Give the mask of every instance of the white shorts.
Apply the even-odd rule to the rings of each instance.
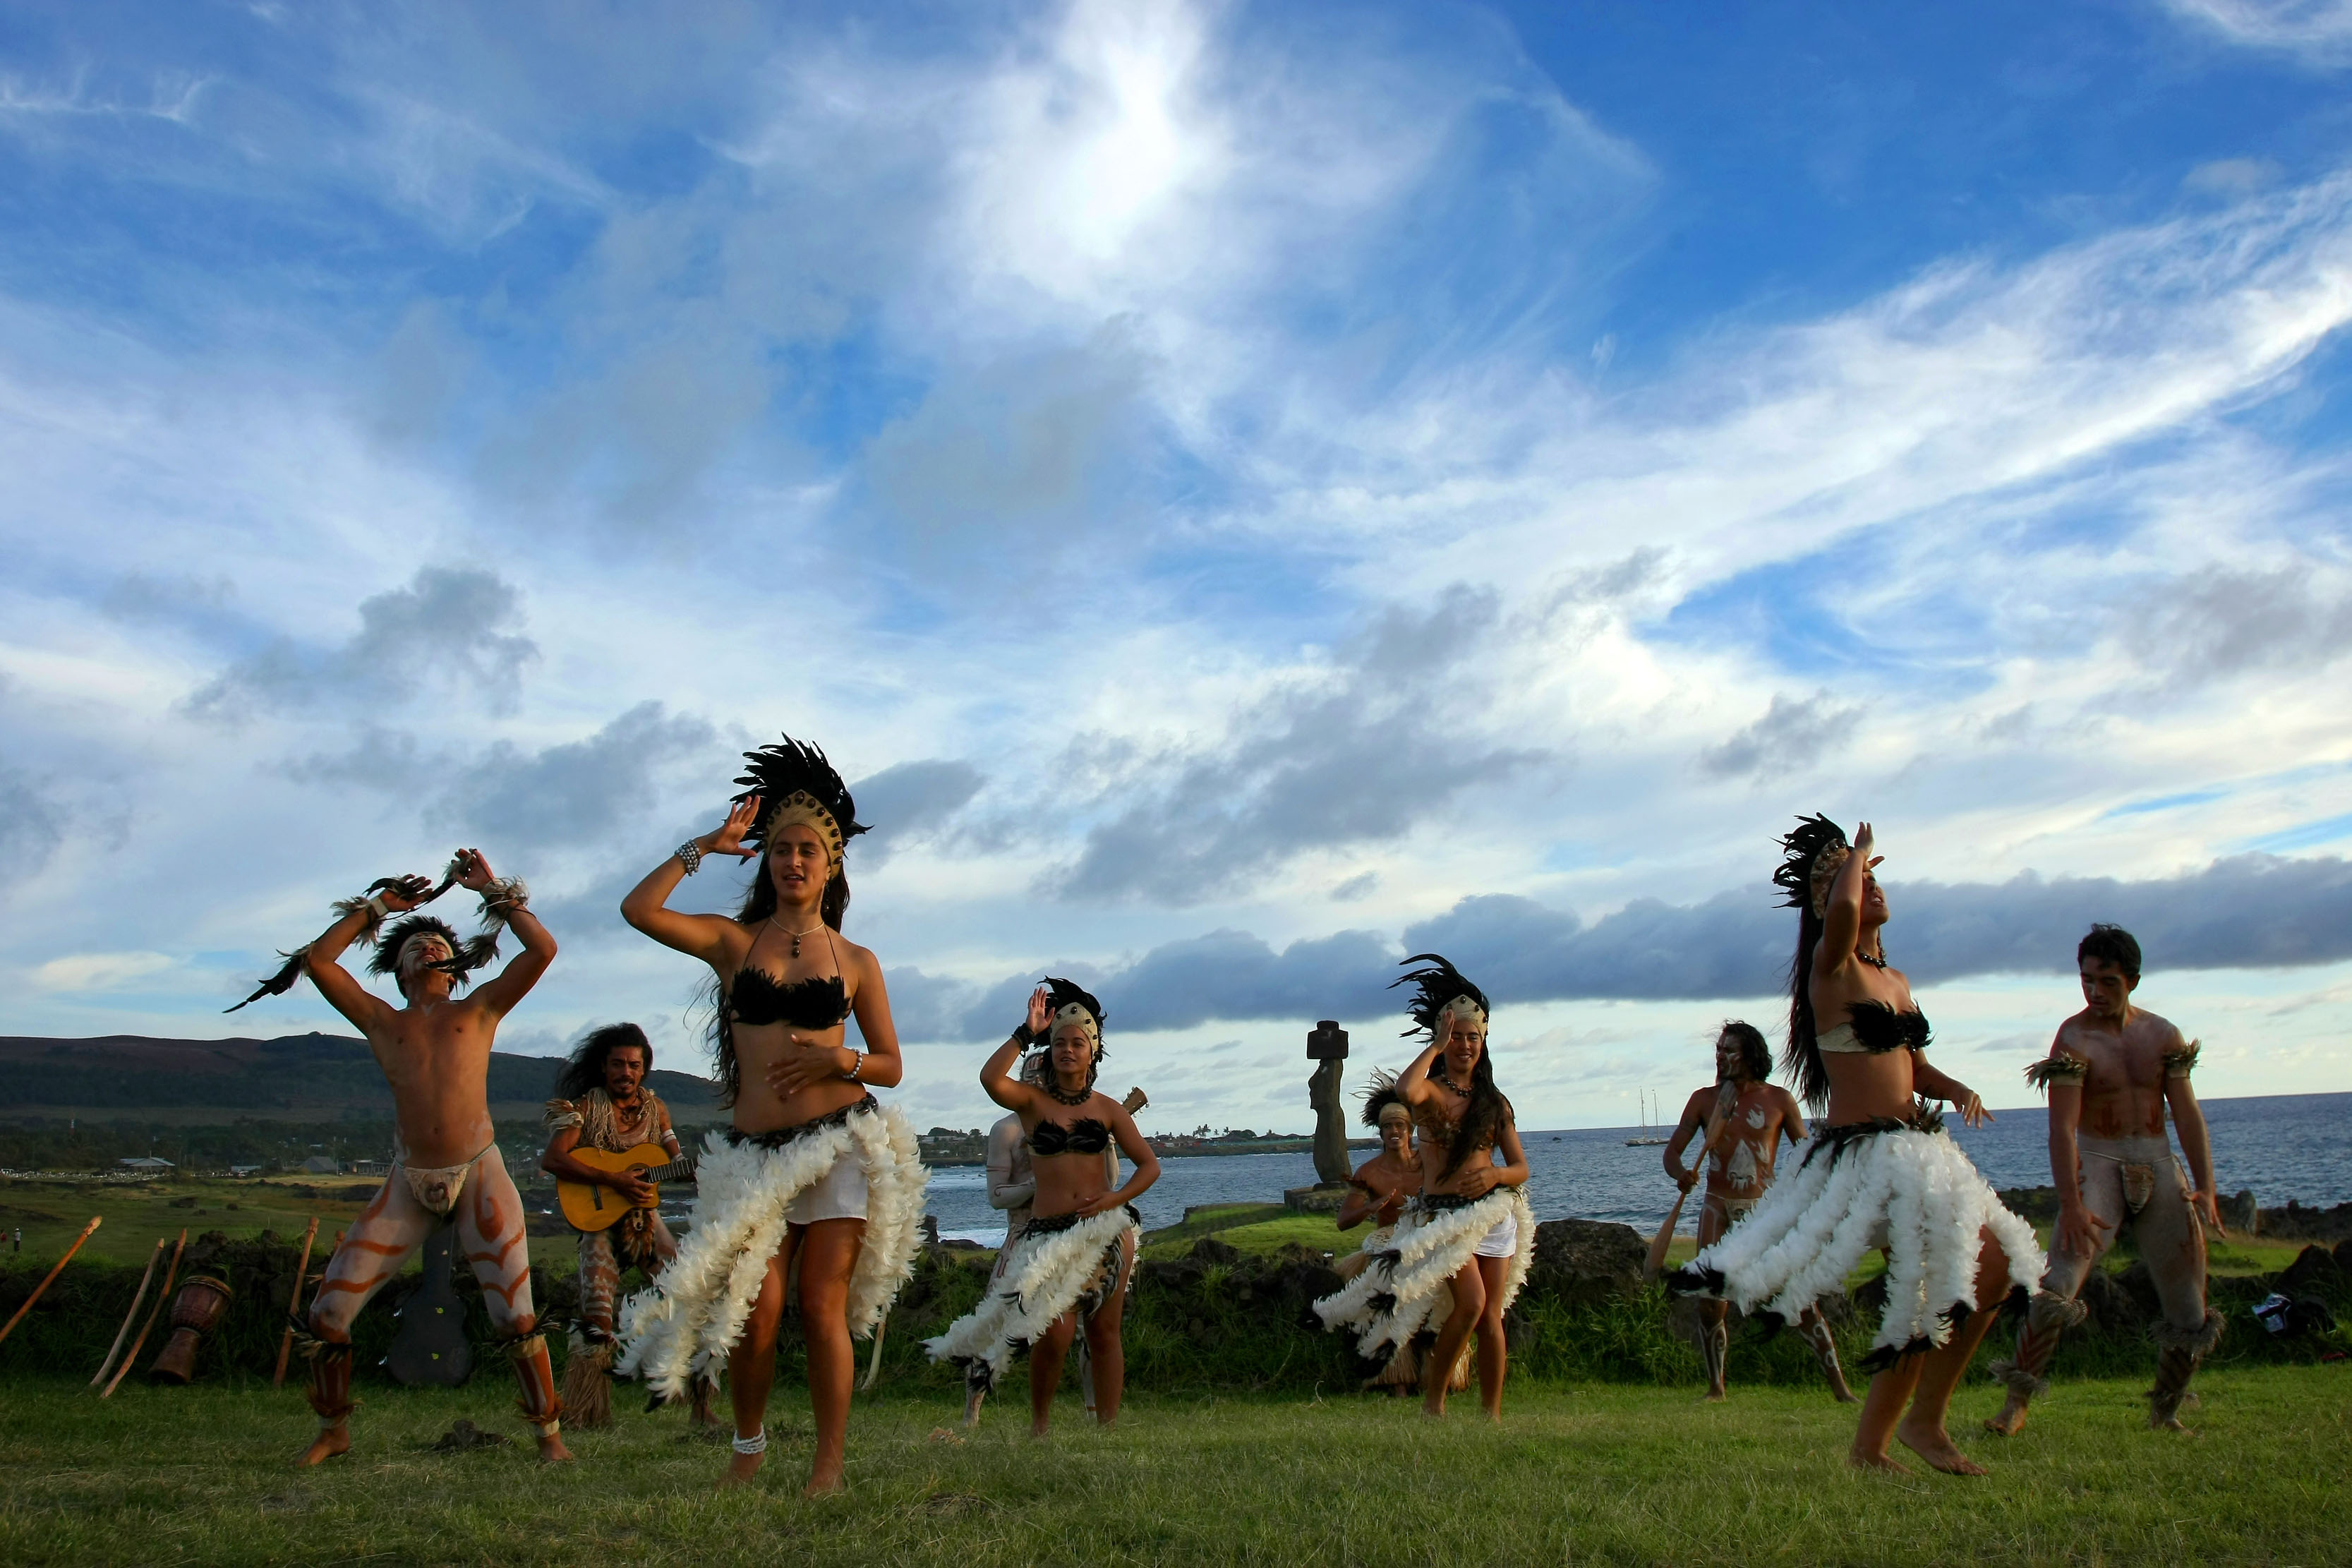
[[[788,1224],[803,1226],[824,1220],[845,1218],[865,1219],[867,1214],[868,1184],[863,1167],[854,1152],[845,1152],[834,1164],[825,1176],[801,1191],[788,1205],[784,1214]]]
[[[1516,1215],[1507,1215],[1505,1218],[1496,1224],[1475,1247],[1473,1256],[1483,1258],[1510,1258],[1517,1252],[1518,1244],[1518,1228]]]

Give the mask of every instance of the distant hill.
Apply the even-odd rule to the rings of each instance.
[[[132,1119],[162,1111],[183,1122],[197,1112],[215,1112],[224,1123],[243,1116],[329,1120],[343,1116],[390,1117],[392,1097],[363,1040],[310,1032],[270,1039],[182,1040],[131,1036],[66,1038],[0,1037],[0,1118],[16,1120],[68,1114]],[[546,1099],[560,1065],[556,1058],[493,1052],[488,1072],[488,1099],[494,1106],[535,1106]],[[712,1082],[693,1075],[656,1068],[648,1085],[669,1104],[676,1120],[689,1124],[721,1120]]]

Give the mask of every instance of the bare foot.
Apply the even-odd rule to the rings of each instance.
[[[572,1462],[575,1458],[563,1443],[560,1433],[548,1433],[538,1439],[539,1457],[542,1462],[552,1463]]]
[[[331,1458],[345,1454],[352,1446],[347,1426],[339,1424],[333,1426],[320,1429],[316,1438],[297,1463],[299,1467],[315,1466]]]
[[[1884,1453],[1871,1454],[1856,1449],[1849,1452],[1848,1467],[1859,1469],[1874,1469],[1903,1475],[1910,1474],[1908,1468]]]
[[[813,1471],[810,1479],[803,1488],[802,1495],[805,1498],[814,1498],[841,1494],[846,1490],[842,1470],[835,1468],[828,1475]]]
[[[1708,1404],[1727,1403],[1727,1396],[1725,1392],[1718,1390],[1711,1390],[1703,1395],[1699,1403]]]
[[[1849,1388],[1841,1384],[1832,1386],[1832,1392],[1835,1402],[1842,1404],[1857,1404],[1861,1401]]]
[[[2001,1436],[2014,1436],[2024,1426],[2029,1407],[2026,1403],[2011,1398],[1992,1416],[1986,1418],[1982,1425],[1987,1431]]]
[[[2197,1435],[2196,1430],[2187,1427],[2176,1415],[2160,1418],[2152,1415],[2149,1419],[2150,1429],[2179,1434],[2183,1436],[2193,1436]]]
[[[1034,1421],[1029,1434],[1034,1440],[1044,1441],[1049,1436],[1049,1423],[1042,1421]]]
[[[726,1490],[745,1485],[755,1477],[764,1460],[764,1454],[745,1454],[739,1452],[732,1454],[728,1470],[719,1482],[718,1489]]]
[[[1969,1459],[1957,1447],[1940,1426],[1915,1425],[1907,1420],[1896,1428],[1895,1437],[1937,1470],[1954,1475],[1982,1475],[1987,1473],[1984,1468]]]

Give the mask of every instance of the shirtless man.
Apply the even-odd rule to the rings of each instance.
[[[1991,1368],[2009,1391],[2005,1405],[1985,1426],[2004,1436],[2021,1429],[2063,1329],[2083,1321],[2086,1310],[2076,1299],[2085,1279],[2127,1221],[2162,1304],[2162,1320],[2152,1331],[2160,1351],[2147,1421],[2152,1428],[2186,1432],[2177,1415],[2195,1369],[2221,1337],[2224,1320],[2207,1307],[2205,1229],[2224,1236],[2214,1194],[2210,1138],[2189,1079],[2200,1048],[2170,1023],[2131,1004],[2143,964],[2140,947],[2127,931],[2095,924],[2078,946],[2078,967],[2085,1007],[2060,1026],[2047,1058],[2027,1068],[2027,1079],[2049,1092],[2049,1158],[2061,1207],[2047,1268],[2019,1331],[2015,1357]],[[2185,1180],[2166,1134],[2168,1105],[2189,1168]]]
[[[461,1000],[452,994],[467,968],[494,957],[494,945],[478,942],[460,947],[454,931],[438,919],[416,914],[392,923],[377,943],[371,971],[393,975],[404,1004],[395,1008],[373,994],[337,962],[345,950],[389,914],[406,914],[428,895],[423,879],[402,879],[352,906],[302,953],[303,967],[325,997],[364,1036],[394,1096],[395,1168],[328,1263],[309,1317],[310,1396],[320,1431],[299,1462],[311,1466],[350,1449],[352,1323],[367,1300],[394,1276],[433,1231],[452,1221],[488,1313],[519,1376],[522,1415],[536,1430],[542,1460],[570,1460],[559,1430],[560,1407],[545,1339],[536,1331],[523,1206],[497,1147],[487,1100],[487,1069],[498,1024],[542,976],[557,952],[554,941],[529,909],[520,881],[497,879],[478,849],[462,849],[455,860],[458,884],[481,895],[486,921],[512,929],[523,949],[498,975]]]
[[[1706,1168],[1706,1188],[1697,1222],[1697,1246],[1707,1247],[1752,1210],[1772,1183],[1779,1143],[1784,1133],[1792,1145],[1805,1140],[1806,1127],[1799,1103],[1789,1092],[1768,1082],[1772,1060],[1763,1036],[1752,1026],[1736,1019],[1723,1025],[1714,1049],[1718,1078],[1713,1085],[1693,1091],[1663,1155],[1666,1173],[1685,1194]],[[1700,1318],[1700,1350],[1709,1382],[1706,1402],[1724,1401],[1727,1340],[1727,1303],[1702,1299],[1694,1303]],[[1813,1350],[1837,1401],[1855,1402],[1843,1373],[1832,1331],[1816,1309],[1808,1307],[1799,1319],[1798,1331]],[[1685,1169],[1680,1155],[1702,1128],[1701,1163]]]

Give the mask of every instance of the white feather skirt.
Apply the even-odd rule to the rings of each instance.
[[[839,1125],[823,1127],[778,1149],[730,1142],[717,1130],[708,1134],[698,1161],[690,1228],[653,1288],[629,1297],[619,1315],[623,1352],[617,1367],[669,1398],[683,1395],[691,1378],[714,1377],[735,1345],[786,1232],[785,1210],[798,1194],[824,1179],[842,1158],[856,1159],[868,1184],[866,1227],[848,1291],[847,1320],[853,1337],[868,1338],[911,1273],[919,1249],[928,1177],[910,1123],[895,1105],[854,1110]]]
[[[1518,1187],[1497,1187],[1475,1203],[1454,1209],[1429,1212],[1416,1201],[1408,1205],[1385,1249],[1375,1251],[1371,1262],[1337,1292],[1318,1300],[1313,1307],[1328,1329],[1355,1331],[1360,1354],[1370,1359],[1409,1342],[1417,1332],[1440,1330],[1454,1308],[1448,1280],[1470,1261],[1479,1242],[1504,1218],[1517,1216],[1519,1243],[1508,1263],[1499,1310],[1507,1310],[1524,1284],[1531,1260],[1537,1226],[1530,1204]]]
[[[1866,1365],[1885,1366],[1898,1357],[1939,1346],[1949,1339],[1958,1307],[1994,1306],[1975,1300],[1981,1231],[1990,1230],[2005,1255],[2010,1283],[2032,1290],[2046,1264],[2031,1226],[2007,1209],[1955,1142],[1942,1131],[1898,1126],[1810,1149],[1795,1172],[1775,1182],[1751,1213],[1668,1279],[1670,1290],[1729,1300],[1745,1313],[1769,1312],[1788,1321],[1843,1285],[1867,1250],[1883,1244],[1888,1250],[1886,1306]]]
[[[1107,1254],[1128,1232],[1140,1233],[1132,1210],[1122,1205],[1091,1216],[1065,1229],[1040,1233],[1034,1224],[1005,1252],[985,1294],[974,1310],[924,1343],[932,1361],[951,1361],[968,1369],[982,1364],[991,1388],[1018,1351],[1034,1342],[1057,1318],[1073,1308],[1107,1264]]]

